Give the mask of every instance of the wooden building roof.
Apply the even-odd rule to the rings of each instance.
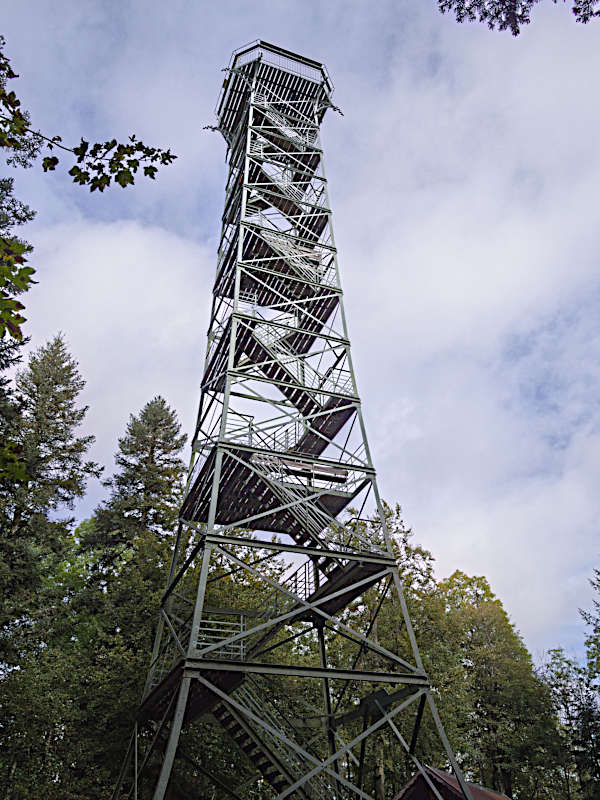
[[[440,770],[430,767],[423,768],[430,780],[444,800],[463,800],[463,795],[457,779],[451,775]],[[395,797],[394,800],[436,800],[435,796],[427,782],[421,773],[417,773],[403,788]],[[477,785],[472,783],[468,783],[474,800],[509,800],[505,795]]]

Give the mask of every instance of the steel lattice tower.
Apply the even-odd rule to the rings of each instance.
[[[471,799],[439,719],[411,625],[369,451],[351,359],[319,132],[320,124],[331,103],[332,87],[324,65],[260,41],[233,53],[217,109],[218,127],[228,146],[228,177],[202,391],[185,498],[150,668],[136,726],[113,798],[197,798],[210,796],[197,788],[212,780],[215,797],[260,798],[371,798],[364,764],[383,729],[398,739],[417,769],[421,768],[415,754],[420,723],[427,705],[465,797]],[[223,736],[239,757],[250,777],[220,774],[212,759],[212,743]],[[398,653],[379,644],[376,618],[393,602],[397,604]]]

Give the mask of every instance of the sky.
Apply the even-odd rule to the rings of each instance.
[[[20,77],[13,85],[36,127],[69,143],[139,135],[148,144],[171,148],[179,158],[152,182],[140,179],[133,188],[91,195],[62,173],[44,175],[38,166],[16,175],[17,194],[39,212],[24,234],[33,245],[38,284],[26,297],[31,348],[62,331],[87,383],[82,399],[90,406],[84,430],[97,436],[91,455],[112,473],[113,455],[130,415],[159,393],[176,409],[185,432],[192,433],[198,400],[225,180],[225,147],[219,135],[208,130],[231,50],[259,37],[326,63],[335,87],[334,101],[344,113],[326,115],[322,132],[337,248],[358,384],[382,496],[400,505],[417,541],[434,553],[439,578],[458,570],[487,577],[537,661],[559,644],[580,657],[585,634],[577,610],[592,605],[589,579],[600,564],[598,529],[600,506],[600,299],[598,206],[600,105],[593,99],[600,66],[600,21],[577,25],[566,6],[545,1],[534,9],[532,22],[518,38],[439,14],[435,0],[253,0],[143,2],[143,0],[13,3],[2,12],[6,51]],[[98,481],[75,511],[82,520],[106,494]]]

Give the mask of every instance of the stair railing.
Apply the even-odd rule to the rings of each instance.
[[[247,679],[234,693],[237,701],[255,715],[266,722],[273,729],[280,732],[288,739],[294,742],[297,738],[297,731],[272,703],[266,702],[264,697],[258,695],[256,684]],[[249,725],[257,732],[259,740],[263,740],[282,760],[289,773],[297,780],[306,772],[306,761],[288,742],[253,722]],[[303,785],[302,790],[312,800],[329,800],[332,796],[332,787],[322,774],[316,774]]]

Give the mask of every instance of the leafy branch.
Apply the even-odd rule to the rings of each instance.
[[[21,325],[25,320],[21,313],[25,306],[16,297],[29,289],[34,282],[32,277],[35,271],[32,267],[27,266],[25,254],[32,250],[31,246],[15,237],[3,236],[0,239],[0,339],[5,330],[15,339],[22,339]]]
[[[43,157],[41,162],[44,172],[54,172],[60,161],[57,151],[68,153],[75,157],[75,162],[68,171],[74,183],[102,192],[113,182],[124,188],[134,184],[138,172],[153,180],[159,168],[170,164],[177,158],[171,151],[149,146],[132,135],[123,144],[115,139],[91,144],[83,138],[76,147],[67,147],[60,136],[49,137],[31,127],[29,114],[22,107],[21,102],[15,91],[8,89],[8,82],[18,77],[3,51],[4,38],[0,35],[0,148],[6,152],[7,163],[12,166],[29,167],[45,148],[50,154]],[[0,179],[0,339],[7,333],[15,339],[22,339],[21,325],[25,320],[21,313],[25,306],[16,298],[33,284],[34,269],[27,265],[26,254],[33,249],[12,234],[12,226],[28,221],[33,217],[34,212],[12,196],[13,183],[11,178]]]
[[[530,23],[530,15],[532,8],[541,0],[438,0],[439,7],[442,13],[454,12],[458,22],[471,21],[477,21],[486,23],[490,29],[505,30],[509,29],[514,37],[519,34],[522,26]],[[585,24],[595,17],[600,17],[599,0],[574,0],[571,10],[577,22]],[[551,0],[556,4],[559,0]]]
[[[7,80],[18,77],[10,65],[10,61],[0,50],[0,108],[4,113],[0,113],[0,147],[13,151],[20,151],[26,148],[33,149],[37,152],[44,146],[51,151],[58,149],[75,155],[77,160],[68,173],[76,184],[89,186],[90,191],[102,191],[114,181],[124,188],[134,184],[134,177],[141,168],[145,176],[154,179],[159,167],[171,164],[177,158],[171,151],[149,146],[131,135],[126,143],[119,143],[116,139],[92,144],[82,138],[77,147],[69,147],[63,144],[60,136],[49,137],[30,127],[28,114],[21,109],[21,102],[14,91],[9,91],[6,87]],[[45,172],[54,171],[59,163],[58,155],[54,154],[43,158],[42,165]]]

